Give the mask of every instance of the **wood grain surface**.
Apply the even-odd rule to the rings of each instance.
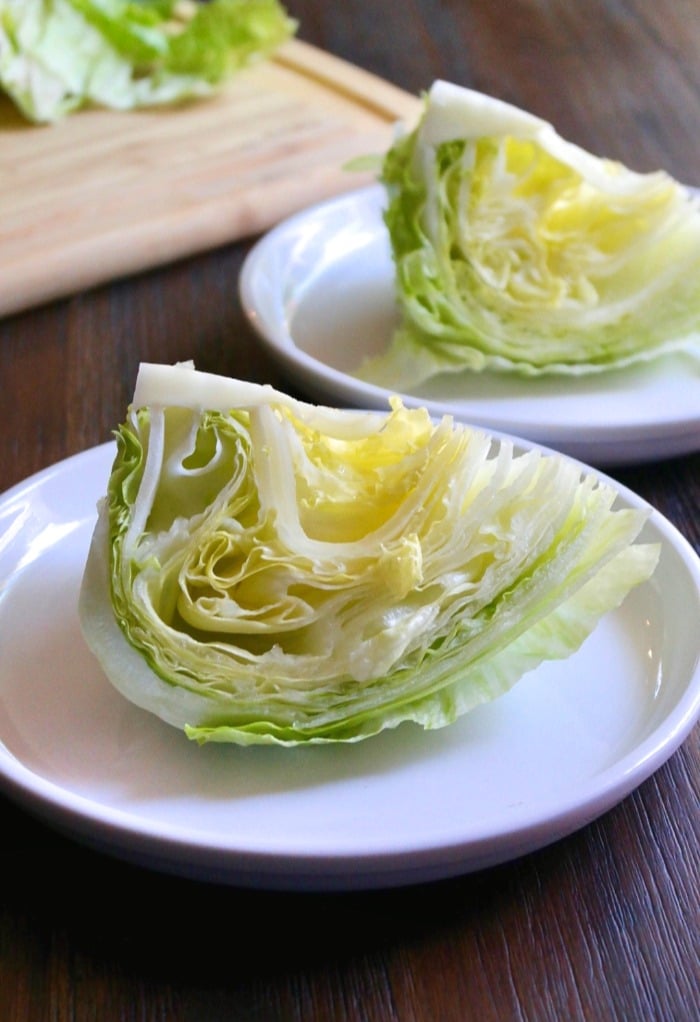
[[[418,97],[296,38],[280,48],[272,59],[258,63],[233,77],[216,96],[178,106],[119,113],[101,109],[84,110],[48,128],[25,123],[6,99],[0,106],[0,316],[260,232],[304,206],[369,182],[370,175],[346,169],[348,160],[385,150],[397,121],[415,121],[420,105]]]
[[[697,1022],[700,999],[700,733],[697,727],[669,761],[622,803],[566,840],[502,866],[446,882],[368,894],[314,895],[253,892],[185,881],[125,864],[64,837],[0,796],[0,1021],[5,1022],[519,1022]],[[565,137],[642,170],[663,166],[680,179],[700,186],[700,8],[696,0],[406,0],[294,1],[287,6],[300,23],[300,39],[414,95],[441,76],[517,103],[552,121]],[[283,382],[247,325],[236,294],[236,280],[251,239],[239,239],[0,319],[0,491],[58,460],[108,439],[132,394],[138,362],[193,358],[199,368],[279,385]],[[700,551],[700,453],[634,467],[616,466],[610,473],[645,497],[676,525],[696,551]]]

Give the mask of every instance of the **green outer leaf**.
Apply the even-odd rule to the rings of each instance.
[[[92,104],[120,110],[152,105],[172,103],[191,97],[207,95],[229,76],[252,61],[266,57],[296,32],[296,23],[277,0],[214,0],[204,5],[183,5],[173,0],[6,0],[0,12],[0,85],[30,121],[48,124],[85,105]]]

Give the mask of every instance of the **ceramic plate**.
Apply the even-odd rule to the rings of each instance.
[[[75,606],[99,497],[104,492],[114,451],[111,443],[67,459],[0,497],[0,785],[9,797],[74,839],[147,867],[211,881],[276,889],[335,890],[396,886],[463,874],[528,853],[580,828],[625,797],[675,751],[700,716],[700,559],[667,520],[652,512],[645,537],[662,543],[661,562],[652,580],[633,591],[620,610],[606,616],[576,655],[563,663],[550,663],[523,678],[507,695],[440,731],[425,732],[409,724],[356,745],[289,749],[213,745],[199,747],[174,728],[126,701],[107,681],[82,639]],[[622,503],[639,506],[640,498],[620,489]]]
[[[248,318],[289,379],[312,398],[326,403],[386,409],[390,391],[360,381],[352,375],[364,358],[384,351],[396,320],[393,273],[388,237],[382,219],[384,189],[373,186],[318,205],[280,224],[253,246],[243,266],[239,284],[242,302]],[[426,405],[435,416],[450,413],[461,420],[493,430],[501,430],[560,450],[595,466],[640,462],[684,454],[700,449],[700,362],[687,354],[677,354],[644,365],[578,379],[546,378],[530,380],[493,373],[442,375],[403,396],[406,405]]]

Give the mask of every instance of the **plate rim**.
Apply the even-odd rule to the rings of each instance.
[[[213,846],[207,833],[188,833],[183,825],[147,819],[82,794],[32,769],[6,747],[0,734],[0,789],[26,810],[62,832],[102,851],[161,871],[237,885],[286,890],[352,890],[399,886],[464,874],[513,859],[556,842],[607,812],[645,781],[676,752],[700,719],[700,642],[692,672],[665,715],[644,738],[602,770],[585,780],[583,797],[572,800],[570,791],[540,800],[536,813],[530,806],[506,820],[436,847],[425,838],[397,849],[345,850],[287,851],[267,845],[243,847],[227,839]],[[116,443],[109,441],[72,455],[40,470],[0,495],[0,514],[17,498],[28,497],[49,480],[97,470],[108,472]],[[623,484],[610,480],[624,502],[650,508],[649,525],[680,559],[690,581],[700,594],[700,556],[673,523]],[[547,448],[503,434],[522,448],[539,448],[562,457]],[[87,503],[84,522],[91,517]]]

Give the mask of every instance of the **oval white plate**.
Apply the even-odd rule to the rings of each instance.
[[[380,186],[372,186],[310,208],[279,224],[251,248],[238,281],[243,308],[266,347],[287,374],[309,396],[326,403],[386,409],[390,391],[363,382],[352,375],[365,357],[378,354],[386,347],[396,318],[393,272],[388,236],[382,220],[384,192]],[[492,430],[501,430],[557,449],[596,466],[648,461],[700,450],[700,360],[679,353],[638,367],[578,379],[546,378],[531,380],[495,373],[441,375],[402,397],[408,406],[426,405],[433,415],[453,414],[455,418]]]
[[[408,725],[356,745],[287,750],[214,745],[200,748],[177,730],[127,702],[109,685],[82,638],[75,606],[99,496],[104,492],[114,451],[109,443],[62,462],[5,493],[0,502],[0,785],[10,797],[57,828],[104,851],[155,869],[226,883],[282,889],[359,889],[421,882],[468,872],[522,855],[582,827],[626,796],[675,751],[700,716],[700,560],[680,534],[655,511],[646,527],[646,538],[662,543],[661,561],[653,579],[633,592],[620,610],[607,616],[577,654],[565,662],[548,664],[522,679],[509,694],[440,731],[426,732]],[[621,501],[638,507],[642,500],[622,489]]]

